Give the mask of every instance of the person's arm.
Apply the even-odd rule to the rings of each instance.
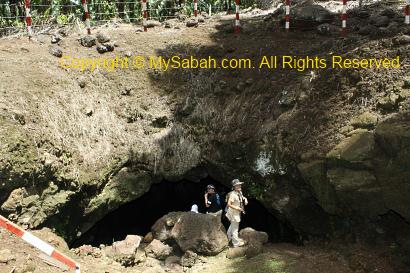
[[[206,207],[210,207],[210,205],[208,203],[208,193],[205,193],[205,205]]]
[[[231,195],[228,200],[228,207],[229,207],[236,210],[241,211],[242,211],[244,210],[240,207],[234,206],[233,203],[233,199],[232,195]]]

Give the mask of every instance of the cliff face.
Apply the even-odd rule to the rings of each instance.
[[[213,28],[185,29],[175,32],[172,37],[165,29],[136,35],[127,26],[105,30],[121,45],[110,56],[120,55],[205,56],[212,54],[216,58],[245,56],[257,62],[261,55],[320,55],[325,57],[334,52],[350,57],[365,57],[374,52],[381,56],[401,55],[402,69],[380,70],[342,70],[320,69],[301,72],[294,70],[245,69],[175,70],[163,71],[152,69],[82,72],[59,68],[58,59],[48,54],[46,45],[38,42],[30,44],[21,39],[17,48],[13,39],[0,41],[0,50],[9,64],[0,68],[2,97],[0,111],[0,195],[1,213],[29,228],[45,226],[54,228],[69,241],[84,233],[106,214],[146,193],[152,184],[165,179],[171,181],[185,179],[196,181],[209,175],[227,186],[234,177],[246,181],[245,191],[260,201],[270,212],[305,236],[334,237],[354,234],[371,238],[383,235],[390,236],[402,244],[396,233],[409,236],[410,206],[410,112],[408,60],[409,54],[408,44],[394,43],[395,39],[408,37],[402,34],[377,40],[356,36],[344,39],[297,33],[287,35],[276,31],[274,41],[261,30],[268,27],[267,21],[256,21],[247,25],[255,31],[236,39],[225,32],[223,22],[209,22]],[[97,58],[98,52],[81,47],[73,35],[66,38],[60,46],[64,53]],[[27,65],[35,67],[28,76],[24,72]]]

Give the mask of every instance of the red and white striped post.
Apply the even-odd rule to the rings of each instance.
[[[239,34],[240,32],[240,19],[239,15],[240,7],[240,0],[235,0],[236,10],[235,27],[235,33]]]
[[[285,0],[285,31],[288,32],[289,32],[290,24],[290,0]]]
[[[80,267],[75,261],[68,257],[58,251],[52,246],[35,236],[21,228],[7,219],[0,215],[0,227],[5,229],[16,235],[31,245],[40,250],[49,256],[63,263],[69,267],[69,268],[74,269],[76,273],[81,273]]]
[[[197,0],[194,0],[194,15],[196,24],[198,24],[198,5]]]
[[[147,32],[147,19],[148,15],[147,10],[147,0],[142,0],[141,6],[142,5],[143,21],[144,32]]]
[[[84,12],[84,16],[87,29],[87,33],[90,35],[91,34],[90,23],[90,15],[88,10],[87,1],[88,0],[82,0],[82,4]]]
[[[342,21],[342,35],[346,35],[347,31],[346,26],[347,26],[346,21],[347,23],[347,0],[342,0],[343,2],[342,13],[341,17]]]
[[[405,24],[409,25],[410,23],[410,0],[408,0],[406,1],[405,12]]]
[[[25,6],[26,20],[27,30],[29,38],[30,40],[32,36],[32,20],[30,10],[30,0],[25,0]]]

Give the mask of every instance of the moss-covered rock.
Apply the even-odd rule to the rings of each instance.
[[[353,117],[350,122],[350,125],[356,128],[366,128],[371,129],[375,127],[378,121],[378,117],[373,113],[369,112],[365,112],[357,116]]]

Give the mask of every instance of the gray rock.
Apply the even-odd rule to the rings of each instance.
[[[390,21],[389,17],[385,16],[374,16],[370,18],[370,23],[375,26],[378,27],[386,27],[388,26]]]
[[[206,255],[216,255],[225,249],[228,245],[228,240],[226,235],[226,231],[223,225],[222,225],[220,217],[215,217],[213,215],[189,212],[185,212],[175,224],[171,231],[172,238],[174,239],[182,251],[192,250],[194,252]]]
[[[49,53],[54,56],[60,58],[61,58],[63,54],[61,49],[60,49],[57,47],[53,46],[49,48]]]
[[[164,241],[169,239],[172,238],[171,231],[176,222],[177,222],[184,213],[185,212],[171,212],[157,220],[154,224],[151,229],[153,238],[162,241]]]
[[[53,35],[51,39],[51,43],[54,44],[55,44],[61,41],[61,39],[62,39],[60,35]]]
[[[376,27],[372,25],[368,25],[360,27],[358,33],[361,35],[371,35],[371,34],[376,32],[377,31],[378,31],[377,27]]]
[[[7,263],[16,259],[11,250],[7,249],[3,249],[1,250],[0,251],[0,263]]]
[[[88,36],[85,36],[81,38],[80,39],[80,44],[83,46],[88,47],[92,47],[96,45],[96,38],[90,35],[86,35]]]
[[[96,37],[99,43],[105,43],[110,41],[110,37],[106,34],[100,32],[100,33],[97,34]]]
[[[395,17],[396,13],[395,12],[392,8],[387,8],[382,11],[380,13],[381,16],[386,16],[390,18],[391,18]]]
[[[322,25],[317,26],[317,30],[318,34],[326,36],[330,36],[336,34],[338,34],[340,29],[337,27],[333,25],[326,23],[324,24],[320,24]]]
[[[394,45],[405,45],[410,43],[410,35],[401,35],[401,36],[394,38],[392,41]]]
[[[249,244],[264,244],[268,242],[268,235],[266,232],[258,231],[255,230],[249,227],[242,229],[239,233],[239,237],[243,239]]]
[[[155,258],[161,260],[165,260],[167,257],[171,255],[173,248],[165,244],[158,240],[154,239],[145,249],[146,255],[149,257]]]
[[[186,24],[187,27],[196,27],[197,26],[197,22],[193,19],[191,19],[187,21]]]
[[[182,266],[187,267],[192,267],[198,260],[198,255],[192,251],[188,250],[187,250],[183,256],[182,255],[181,262],[180,260]]]
[[[153,20],[147,20],[146,25],[147,28],[151,28],[161,26],[161,23],[159,21]]]

